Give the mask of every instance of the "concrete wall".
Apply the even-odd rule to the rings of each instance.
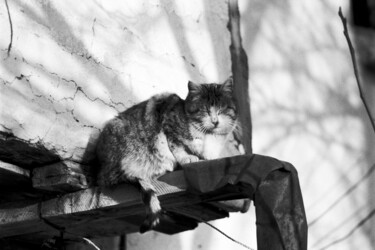
[[[88,143],[105,121],[131,105],[162,91],[176,92],[183,97],[187,94],[186,84],[188,80],[200,82],[224,80],[230,73],[229,34],[226,27],[228,19],[226,1],[221,1],[32,1],[8,0],[13,23],[13,43],[9,58],[6,51],[10,37],[8,17],[4,6],[0,7],[0,59],[0,130],[31,142],[39,142],[64,157],[81,161]],[[363,178],[375,160],[374,148],[375,140],[358,94],[347,46],[337,12],[341,4],[347,16],[348,3],[336,0],[322,1],[295,0],[283,1],[241,0],[243,42],[249,59],[253,125],[254,129],[253,144],[255,153],[268,155],[293,163],[299,172],[309,225],[309,249],[323,249],[326,245],[350,234],[347,238],[327,249],[371,249],[375,243],[374,218],[353,231],[375,206],[372,192],[375,178],[373,174]],[[199,229],[171,237],[151,232],[141,236],[137,234],[128,235],[127,247],[132,250],[151,249],[243,249],[205,225],[200,225]],[[212,223],[236,239],[256,249],[255,218],[252,207],[247,214],[232,214],[230,218]]]

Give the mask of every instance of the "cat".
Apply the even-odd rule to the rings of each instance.
[[[227,137],[236,128],[237,120],[236,106],[233,96],[233,80],[230,78],[221,84],[211,83],[198,84],[188,81],[188,94],[185,101],[175,94],[162,94],[156,95],[147,100],[133,106],[119,114],[105,125],[99,137],[96,151],[100,166],[98,174],[98,186],[113,186],[122,182],[129,182],[138,183],[141,189],[142,199],[146,206],[146,218],[139,231],[144,232],[153,228],[159,223],[160,214],[162,210],[151,180],[169,171],[173,171],[176,166],[208,159],[220,158],[221,151]]]

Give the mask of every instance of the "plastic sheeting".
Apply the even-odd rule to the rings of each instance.
[[[188,184],[188,189],[192,192],[202,196],[213,197],[218,200],[237,197],[247,197],[253,200],[256,210],[256,216],[257,238],[258,250],[307,250],[307,224],[304,206],[297,171],[291,164],[270,157],[258,155],[244,155],[234,157],[221,159],[210,161],[193,163],[184,168],[186,180]]]

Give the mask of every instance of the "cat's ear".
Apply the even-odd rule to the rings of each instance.
[[[233,91],[233,77],[231,76],[222,84],[221,89],[221,90],[225,92],[232,93]]]
[[[194,83],[190,81],[188,83],[188,89],[190,93],[196,93],[200,91],[201,89],[201,85],[196,83]]]

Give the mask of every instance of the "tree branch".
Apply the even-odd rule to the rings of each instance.
[[[247,56],[242,46],[240,30],[240,17],[237,0],[229,0],[228,5],[229,18],[228,27],[231,37],[231,42],[230,49],[232,64],[232,70],[234,85],[234,90],[239,116],[240,127],[239,133],[240,133],[239,137],[245,149],[245,153],[252,154],[252,127],[249,94],[249,86],[248,82],[249,76]]]
[[[357,63],[356,62],[355,51],[350,38],[347,27],[347,23],[346,19],[343,15],[340,7],[339,6],[339,10],[338,14],[343,24],[344,31],[343,32],[348,44],[353,65],[354,71],[355,76],[361,99],[363,103],[371,123],[374,132],[375,134],[375,121],[372,115],[366,100],[364,96],[362,86],[360,80]]]
[[[318,250],[324,250],[330,248],[330,247],[339,243],[349,238],[352,234],[356,232],[356,230],[360,228],[367,222],[375,215],[375,208],[374,208],[361,220],[345,235],[337,239],[323,247]]]
[[[7,54],[8,58],[10,56],[10,52],[12,47],[13,37],[13,28],[12,21],[9,9],[8,2],[7,0],[3,0],[5,1],[5,3],[7,10],[8,16],[10,27],[10,42],[8,47]]]

